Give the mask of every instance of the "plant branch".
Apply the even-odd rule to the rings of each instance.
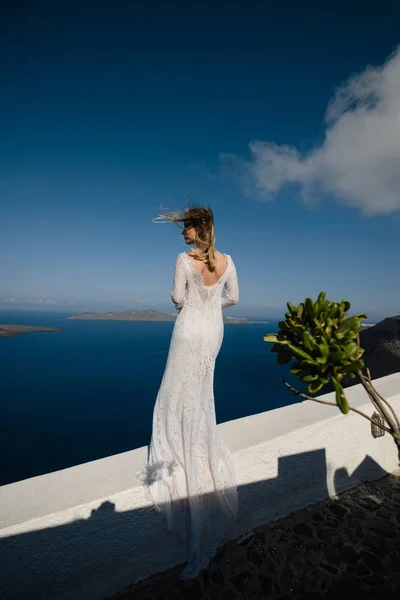
[[[400,421],[396,413],[390,403],[377,391],[373,385],[369,368],[365,366],[367,377],[364,379],[361,369],[357,375],[359,379],[366,390],[373,404],[392,429],[393,433],[399,435],[400,429]],[[391,417],[387,412],[385,407],[381,403],[385,404],[392,413],[394,420],[394,422]],[[360,340],[360,331],[357,334],[357,342],[359,347],[361,347]],[[369,389],[364,385],[368,382]]]
[[[395,421],[386,408],[381,402],[379,396],[373,387],[365,378],[361,370],[356,374],[364,388],[375,405],[377,404],[385,420],[389,426],[393,434],[396,434],[396,437],[399,437],[399,429]]]
[[[311,400],[311,401],[335,407],[337,408],[337,404],[330,402],[321,400],[317,398],[312,397],[300,392],[294,388],[284,379],[283,380],[284,383],[292,393],[307,400]],[[361,411],[355,408],[349,407],[349,410],[354,412],[362,416],[373,424],[376,424],[370,417]],[[385,426],[379,423],[379,427],[380,427],[390,434],[392,434],[391,430]]]
[[[375,392],[382,402],[386,404],[391,411],[398,427],[400,431],[400,420],[397,415],[391,404],[384,398],[382,396],[376,389],[373,384],[370,372],[370,371],[367,366],[366,369],[368,383]]]
[[[395,421],[396,427],[394,428],[400,429],[400,424],[398,420],[397,416],[394,410],[388,401],[382,397],[373,385],[371,381],[367,381],[370,392],[374,395],[375,402],[380,401],[379,407],[384,415],[389,424],[391,417],[389,413],[386,412],[386,408],[382,404],[386,405],[388,409],[392,414]],[[386,418],[388,414],[390,418]]]
[[[359,380],[362,384],[366,391],[370,400],[375,408],[384,420],[385,421],[387,422],[386,416],[386,412],[384,407],[382,407],[379,401],[373,393],[370,393],[370,390],[366,387],[365,382],[361,381],[360,377],[358,377]],[[358,331],[357,336],[357,343],[359,347],[361,347],[360,342],[360,334]],[[362,373],[362,370],[358,371]],[[358,372],[357,375],[358,376]]]
[[[385,421],[386,419],[386,412],[384,408],[380,403],[378,403],[374,395],[370,391],[369,387],[365,385],[364,387],[370,400],[374,407]]]

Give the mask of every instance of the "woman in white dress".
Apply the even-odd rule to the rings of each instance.
[[[231,453],[219,435],[216,423],[213,388],[215,361],[220,349],[223,337],[223,320],[222,309],[238,303],[238,284],[235,266],[231,257],[218,251],[215,246],[213,213],[209,207],[189,207],[182,213],[163,214],[160,219],[184,224],[183,233],[186,244],[192,246],[190,252],[179,254],[176,260],[172,298],[179,313],[175,323],[165,370],[154,408],[152,433],[147,466],[138,476],[145,486],[148,499],[152,501],[158,510],[166,514],[168,530],[178,533],[182,541],[187,543],[188,561],[181,574],[181,579],[192,579],[206,567],[237,517],[237,491],[234,463]]]

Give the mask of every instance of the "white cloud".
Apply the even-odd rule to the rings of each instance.
[[[0,301],[2,303],[6,303],[6,304],[10,303],[27,304],[40,304],[53,305],[57,304],[57,301],[52,299],[48,299],[40,298],[36,299],[32,298],[23,298],[25,299],[19,298],[11,297],[9,298],[5,298],[1,300]]]
[[[21,301],[24,302],[34,304],[57,304],[56,300],[40,298],[36,299],[29,298],[25,300],[27,301]]]
[[[247,193],[255,192],[268,201],[286,184],[296,184],[300,187],[302,198],[306,200],[318,198],[318,194],[330,194],[338,201],[360,210],[367,215],[392,213],[400,210],[400,47],[381,67],[368,67],[360,74],[353,76],[338,89],[328,105],[325,116],[326,131],[322,145],[305,155],[294,147],[255,140],[250,143],[251,158],[247,161],[231,155],[222,155],[222,159],[241,181]]]

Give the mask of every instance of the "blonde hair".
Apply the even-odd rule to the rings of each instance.
[[[173,222],[177,224],[183,223],[185,227],[194,227],[196,235],[193,241],[194,245],[192,252],[197,258],[206,264],[210,272],[214,272],[216,264],[216,253],[214,227],[214,217],[211,208],[207,206],[202,207],[194,205],[189,205],[183,211],[161,212],[154,220],[154,222]]]

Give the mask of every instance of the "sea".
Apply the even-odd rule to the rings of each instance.
[[[144,446],[150,443],[153,407],[165,367],[173,325],[168,322],[141,322],[66,320],[73,313],[46,311],[7,311],[0,311],[0,323],[44,326],[61,328],[62,332],[38,332],[0,339],[0,442],[1,462],[0,485],[14,482]],[[300,401],[282,383],[283,376],[300,390],[304,389],[289,372],[289,366],[279,366],[270,345],[263,341],[264,334],[277,331],[277,322],[244,325],[226,324],[223,344],[216,363],[214,387],[217,423],[223,422],[263,412]]]

